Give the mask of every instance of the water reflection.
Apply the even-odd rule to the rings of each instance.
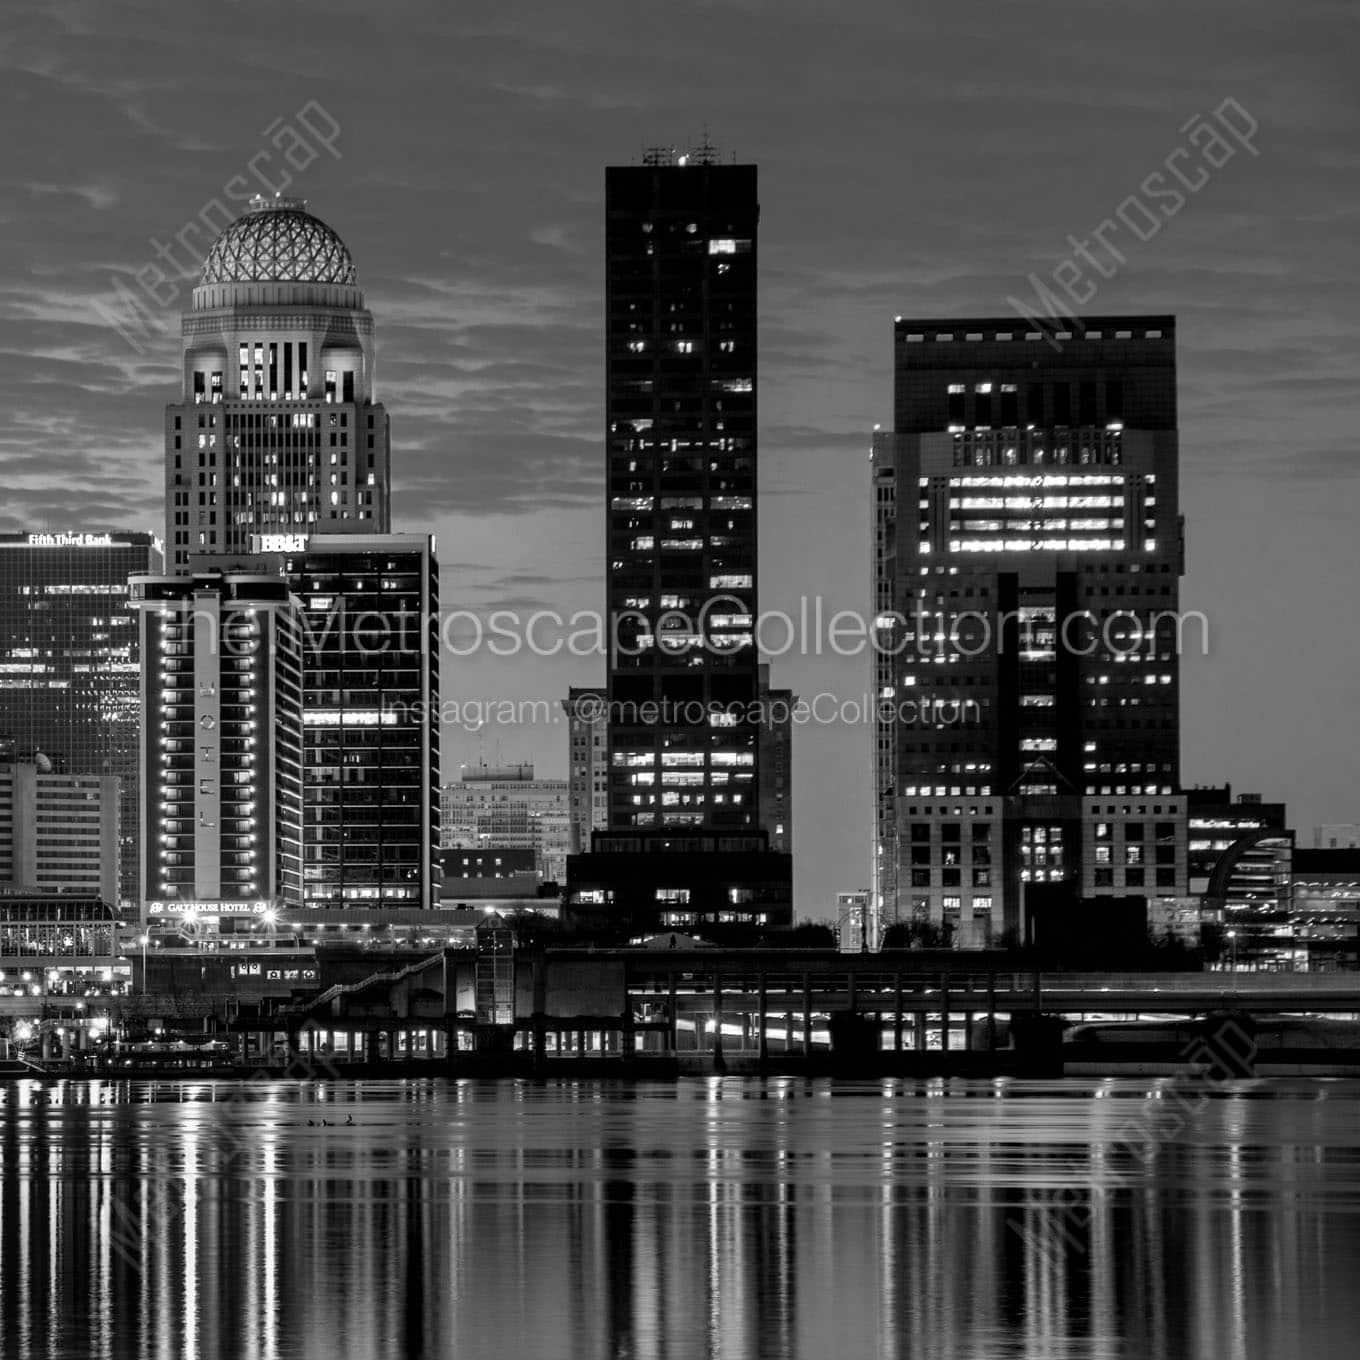
[[[726,1357],[1224,1357],[1350,1356],[1360,1251],[1360,1083],[1257,1083],[1192,1104],[1168,1084],[712,1082],[634,1088],[592,1083],[187,1084],[17,1084],[0,1087],[0,1318],[6,1358],[223,1356],[262,1360],[315,1356]]]

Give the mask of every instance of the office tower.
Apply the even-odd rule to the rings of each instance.
[[[299,200],[255,198],[209,249],[184,327],[183,401],[166,409],[167,526],[175,571],[196,578],[254,581],[270,600],[281,590],[273,627],[296,637],[297,785],[273,803],[266,827],[284,849],[277,874],[266,883],[263,865],[254,866],[257,895],[297,908],[289,922],[299,930],[384,925],[394,911],[433,908],[438,814],[438,590],[433,543],[427,536],[390,534],[389,421],[375,397],[375,331],[346,245]],[[224,878],[221,892],[239,897],[241,884]]]
[[[770,850],[791,855],[793,846],[792,769],[792,717],[796,697],[790,689],[771,689],[768,663],[761,662],[758,675],[760,723],[757,756],[758,784],[758,823],[768,834]]]
[[[482,763],[462,769],[459,782],[444,785],[440,792],[440,848],[532,851],[534,870],[543,882],[563,883],[570,840],[569,780],[535,779],[533,764],[492,766]]]
[[[187,917],[204,926],[223,927],[231,917],[249,917],[301,904],[301,636],[287,581],[259,567],[242,573],[206,568],[190,575],[133,577],[132,606],[138,612],[142,653],[143,884],[145,921],[174,924]]]
[[[0,533],[0,746],[20,759],[44,755],[55,770],[80,775],[117,777],[120,782],[120,881],[110,902],[138,900],[138,689],[139,657],[136,621],[128,607],[128,576],[162,569],[161,545],[149,532],[72,532]]]
[[[50,770],[45,759],[34,761],[0,759],[0,891],[75,892],[116,907],[119,876],[119,779],[115,776],[62,774]],[[0,896],[0,916],[6,901]]]
[[[873,663],[879,701],[874,908],[879,925],[928,922],[962,945],[978,945],[1026,924],[1043,903],[1062,899],[1183,894],[1186,879],[1185,804],[1179,789],[1178,581],[1182,571],[1182,523],[1178,512],[1175,335],[1171,317],[1091,317],[1053,334],[1018,327],[1013,319],[896,322],[894,431],[874,438],[876,648]]]
[[[607,611],[618,626],[618,644],[609,660],[609,828],[757,829],[757,724],[709,710],[749,704],[757,697],[758,667],[752,621],[757,612],[756,421],[757,174],[752,165],[720,165],[709,155],[675,159],[654,153],[643,166],[610,167],[606,180]],[[667,706],[658,722],[637,721],[630,707],[652,702]]]
[[[605,715],[607,692],[604,687],[572,687],[561,706],[568,719],[569,791],[570,830],[569,835],[569,853],[573,855],[589,851],[592,831],[606,829],[608,798],[608,726]]]
[[[692,154],[649,151],[642,164],[606,171],[606,423],[607,611],[612,631],[607,681],[607,824],[568,865],[567,915],[646,927],[764,926],[786,922],[791,914],[789,857],[770,850],[770,837],[760,823],[759,665],[752,623],[757,614],[757,169],[752,165],[722,165],[707,144]]]
[[[347,535],[312,535],[301,550],[283,555],[281,568],[299,604],[302,634],[303,828],[303,907],[337,921],[355,913],[434,908],[438,887],[435,865],[439,811],[438,568],[431,537],[418,534]]]
[[[194,859],[170,858],[185,871],[166,875],[148,899],[187,898],[190,881],[202,917],[219,897],[228,903],[219,915],[235,913],[247,899],[289,912],[287,923],[304,932],[342,924],[382,924],[394,910],[426,910],[434,906],[438,803],[438,587],[432,541],[427,535],[344,535],[304,538],[292,551],[191,559],[192,576],[133,582],[151,662],[166,652],[163,681],[147,666],[146,744],[154,775],[148,786],[147,811],[153,838],[170,833],[178,853],[186,819],[195,829]],[[210,852],[215,827],[222,838],[222,870],[214,879]],[[198,744],[175,740],[187,719],[198,724]],[[200,737],[222,729],[221,749]],[[274,546],[275,535],[257,535],[256,546]],[[161,700],[156,684],[169,684],[170,700]],[[199,688],[185,697],[186,676]],[[162,811],[175,825],[157,824]]]
[[[256,534],[379,533],[389,529],[389,433],[387,412],[375,398],[375,332],[348,250],[334,230],[307,212],[303,199],[257,197],[212,245],[183,323],[182,400],[166,408],[166,546],[173,571],[184,572],[191,554],[247,552]]]

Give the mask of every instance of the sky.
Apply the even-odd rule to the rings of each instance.
[[[1317,822],[1360,822],[1357,606],[1360,461],[1354,442],[1360,298],[1353,252],[1360,222],[1360,90],[1354,79],[1354,0],[932,1],[718,0],[495,4],[474,0],[221,0],[5,0],[0,65],[6,136],[0,155],[0,529],[162,528],[163,406],[178,395],[179,319],[208,239],[194,224],[249,185],[299,195],[347,241],[378,328],[378,390],[393,419],[393,528],[437,534],[443,609],[603,609],[603,167],[636,162],[646,146],[712,142],[761,170],[760,464],[761,609],[871,609],[869,437],[876,422],[890,427],[893,316],[1003,316],[1057,270],[1120,207],[1144,228],[1104,234],[1118,251],[1082,268],[1086,312],[1177,314],[1186,571],[1180,602],[1209,618],[1207,650],[1183,660],[1183,778],[1284,799],[1306,845]],[[866,886],[871,840],[870,729],[836,722],[795,732],[795,911],[805,917],[832,915],[835,892]],[[444,701],[558,700],[570,686],[601,682],[600,658],[497,656],[443,657]],[[534,761],[541,775],[566,775],[566,726],[533,721],[444,728],[445,777],[470,761]],[[1204,167],[1200,129],[1221,109],[1250,131],[1154,231],[1127,201],[1183,147]],[[782,656],[774,683],[855,703],[869,687],[868,657]]]

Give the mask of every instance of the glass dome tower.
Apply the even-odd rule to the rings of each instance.
[[[184,572],[191,554],[238,554],[316,533],[387,533],[390,528],[389,421],[384,407],[375,400],[375,327],[360,290],[351,253],[335,230],[308,212],[304,199],[258,197],[212,244],[183,324],[182,400],[166,408],[166,549],[173,571]]]

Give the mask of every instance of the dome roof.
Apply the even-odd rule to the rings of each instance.
[[[306,211],[306,200],[277,197],[269,200],[258,195],[251,199],[248,211],[229,226],[213,244],[203,265],[202,285],[262,282],[291,282],[357,285],[355,266],[346,245],[330,227]]]

